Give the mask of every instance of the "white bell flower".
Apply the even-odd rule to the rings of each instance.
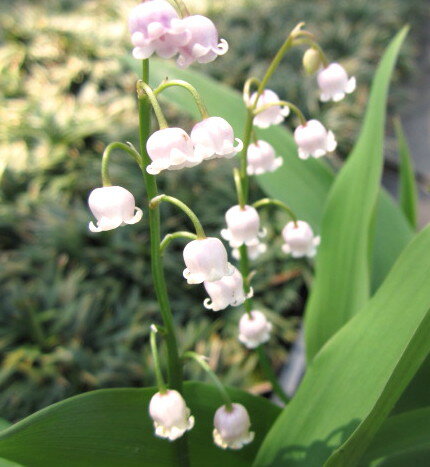
[[[345,97],[345,94],[350,94],[356,89],[356,80],[354,76],[349,78],[344,68],[339,63],[332,63],[320,71],[317,76],[317,81],[321,92],[320,96],[320,100],[324,102],[332,100],[332,101],[337,102],[341,100]]]
[[[134,47],[133,52],[134,59],[147,59],[154,53],[163,58],[171,58],[178,52],[178,48],[184,45],[190,40],[191,34],[185,27],[174,7],[164,0],[150,0],[142,3],[133,8],[129,16],[129,29],[131,33],[131,40]]]
[[[243,315],[239,322],[239,339],[248,349],[253,349],[266,342],[270,339],[270,334],[272,330],[272,324],[267,319],[263,313],[254,309],[250,314],[246,313]]]
[[[225,240],[229,241],[230,247],[235,248],[239,247],[243,244],[253,244],[260,238],[265,236],[266,232],[264,229],[260,231],[260,218],[256,209],[251,206],[246,205],[242,208],[238,205],[232,207],[226,212],[225,217],[227,225],[227,228],[221,230],[221,235]]]
[[[228,50],[228,43],[223,39],[219,40],[218,32],[213,22],[207,17],[200,15],[193,15],[184,18],[182,21],[183,25],[190,34],[190,38],[188,42],[179,48],[179,56],[177,62],[178,66],[182,68],[186,68],[194,62],[203,63],[208,63],[213,61],[220,55],[224,55]]]
[[[253,121],[254,125],[260,128],[265,128],[282,123],[286,117],[290,114],[290,110],[288,106],[282,107],[278,105],[273,105],[255,116]],[[281,101],[278,96],[273,90],[265,89],[258,99],[255,110],[257,111],[265,106],[274,103]],[[247,105],[254,104],[257,97],[257,91],[251,95],[251,96]]]
[[[88,201],[89,207],[94,216],[97,220],[97,226],[92,222],[89,223],[89,229],[93,232],[98,232],[110,230],[128,224],[134,224],[141,220],[143,214],[141,209],[136,207],[134,196],[129,191],[122,187],[118,186],[106,186],[108,187],[96,188],[91,192]]]
[[[149,407],[149,413],[153,421],[156,435],[162,438],[166,438],[172,441],[180,437],[187,431],[192,429],[194,425],[194,417],[190,415],[190,410],[186,405],[185,401],[179,392],[170,389],[163,393],[157,392],[151,399]]]
[[[246,296],[245,294],[243,284],[243,279],[241,273],[234,267],[234,273],[230,276],[225,276],[219,280],[210,282],[206,281],[203,284],[210,298],[206,298],[204,301],[204,307],[213,311],[217,311],[222,310],[229,306],[240,306],[248,298],[252,297],[253,293],[252,288]]]
[[[267,142],[262,140],[259,140],[249,145],[247,153],[247,163],[248,161],[247,169],[248,175],[260,175],[269,172],[273,172],[283,164],[283,160],[282,157],[276,157],[275,151],[272,145]]]
[[[250,431],[251,422],[246,408],[241,404],[233,402],[231,410],[228,410],[226,406],[224,405],[217,409],[214,418],[214,424],[213,437],[215,444],[224,449],[228,448],[233,449],[240,449],[245,445],[250,443],[254,440],[255,433]]]
[[[298,126],[295,130],[294,135],[295,141],[298,146],[298,154],[301,159],[308,159],[310,156],[316,158],[324,156],[327,152],[331,152],[335,150],[337,146],[337,143],[334,135],[332,131],[327,131],[325,127],[317,120],[309,120],[306,124]]]
[[[246,245],[246,246],[248,257],[251,260],[256,260],[260,255],[264,254],[267,250],[267,244],[263,243],[258,240],[255,241]],[[239,260],[240,260],[240,252],[238,248],[233,248],[232,251],[232,255],[234,259]]]
[[[285,243],[282,248],[284,252],[296,258],[301,257],[315,257],[317,248],[320,243],[320,236],[314,236],[313,230],[307,222],[303,221],[297,221],[297,226],[294,222],[290,222],[283,228],[282,233]]]
[[[189,284],[198,284],[207,281],[217,281],[226,276],[231,276],[234,272],[234,267],[228,261],[227,252],[223,244],[218,238],[208,237],[208,238],[193,240],[186,245],[183,252],[183,256],[186,268],[183,272],[184,277]]]
[[[209,117],[198,123],[194,126],[191,132],[191,139],[194,145],[194,149],[196,154],[199,158],[207,160],[219,157],[232,158],[243,149],[243,142],[237,138],[235,140],[233,129],[229,123],[224,119],[219,117]],[[233,145],[236,141],[236,146]]]
[[[193,144],[188,134],[183,130],[179,128],[165,128],[155,132],[148,138],[146,146],[148,154],[152,161],[147,168],[147,172],[153,175],[159,174],[162,170],[176,170],[188,167],[192,167],[199,164],[203,160],[195,154]]]

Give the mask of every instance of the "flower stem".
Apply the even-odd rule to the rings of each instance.
[[[153,91],[156,96],[167,88],[176,86],[181,87],[185,89],[192,95],[200,113],[203,119],[209,118],[209,114],[203,100],[201,96],[196,89],[196,88],[186,81],[182,80],[165,80]]]
[[[156,340],[156,335],[158,331],[155,325],[151,325],[150,340],[151,350],[154,363],[154,366],[156,377],[158,389],[160,393],[166,393],[166,387],[162,373],[160,365],[159,357]]]
[[[288,403],[290,398],[286,395],[278,381],[276,374],[275,374],[266,354],[263,345],[261,345],[256,348],[257,353],[259,357],[260,364],[266,377],[270,382],[272,386],[273,391],[284,403]]]
[[[297,217],[290,207],[286,205],[286,204],[279,200],[267,198],[265,198],[253,203],[253,205],[252,206],[257,209],[264,206],[269,206],[271,205],[276,206],[282,209],[289,214],[289,215],[297,226],[297,221],[298,221]]]
[[[168,296],[166,281],[162,265],[162,259],[160,251],[160,215],[158,205],[149,211],[150,244],[151,258],[151,268],[154,287],[164,326],[164,335],[167,347],[168,371],[168,377],[169,387],[182,393],[183,387],[183,367],[179,355],[172,313]],[[138,94],[139,124],[139,135],[142,160],[142,171],[148,199],[152,199],[159,194],[155,177],[147,172],[146,168],[151,162],[146,150],[146,143],[150,133],[150,118],[151,104],[148,96]],[[187,439],[186,435],[174,442],[173,446],[178,462],[178,466],[189,467],[189,459]],[[149,80],[149,60],[142,60],[142,82],[146,84]]]
[[[159,206],[160,203],[164,201],[168,202],[180,208],[189,218],[193,224],[197,235],[197,239],[202,239],[206,238],[204,230],[196,214],[184,203],[178,199],[164,194],[162,194],[150,199],[149,206],[151,210]]]
[[[108,167],[111,153],[116,149],[122,150],[130,154],[142,170],[142,159],[140,154],[135,150],[133,146],[129,145],[119,142],[113,142],[108,145],[103,152],[101,168],[103,186],[110,186],[112,185],[110,177],[108,171]]]
[[[166,332],[165,337],[167,346],[168,362],[168,378],[170,387],[182,392],[183,371],[179,356],[174,324],[168,296],[166,282],[162,266],[160,250],[160,215],[158,205],[149,211],[150,242],[151,256],[151,265],[154,287],[162,316],[164,327]],[[150,133],[150,114],[151,106],[149,100],[143,96],[138,99],[139,109],[139,127],[140,145],[142,160],[142,172],[145,182],[148,199],[151,199],[158,195],[157,183],[155,177],[147,172],[146,168],[151,162],[146,150],[146,142]],[[149,64],[148,60],[143,60],[143,81],[148,83],[149,75]]]
[[[247,153],[251,140],[253,128],[253,118],[254,120],[253,110],[248,109],[244,132],[243,145],[243,149],[241,154],[240,163],[240,174],[242,190],[242,198],[245,205],[248,199],[249,191],[249,178],[247,174]]]
[[[187,358],[192,359],[197,362],[200,366],[208,375],[212,380],[217,388],[224,402],[227,411],[231,411],[233,407],[232,406],[232,401],[224,386],[208,364],[204,356],[200,355],[192,351],[188,351],[184,353],[182,358],[185,359]]]
[[[151,104],[157,119],[160,129],[168,128],[168,125],[160,106],[154,92],[148,84],[143,81],[138,81],[137,86],[137,91],[139,100],[145,99],[147,98]]]
[[[184,231],[178,231],[178,232],[166,234],[160,245],[160,251],[161,255],[163,255],[165,251],[165,250],[174,239],[181,238],[189,239],[193,240],[198,239],[196,235],[190,232]]]
[[[307,121],[300,109],[295,105],[290,102],[282,100],[280,101],[271,103],[258,108],[258,110],[254,110],[254,116],[258,115],[260,113],[265,111],[274,106],[282,106],[287,107],[293,111],[296,115],[300,121],[301,126],[302,125],[306,125]]]

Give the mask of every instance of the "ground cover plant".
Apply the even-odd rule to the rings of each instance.
[[[247,79],[242,96],[194,71],[180,71],[169,62],[152,59],[153,52],[165,59],[177,54],[180,69],[195,61],[204,64],[227,52],[227,43],[219,40],[214,24],[204,16],[189,15],[182,2],[175,3],[176,10],[165,1],[151,0],[132,10],[130,25],[135,59],[125,59],[142,77],[137,83],[140,147],[126,142],[113,142],[104,149],[102,164],[103,187],[94,189],[88,201],[96,221],[89,224],[92,233],[116,229],[121,225],[149,222],[150,234],[138,239],[151,247],[152,276],[158,303],[154,302],[153,319],[141,328],[152,337],[147,356],[153,363],[158,388],[103,390],[66,400],[12,426],[0,435],[0,456],[27,465],[53,465],[61,455],[69,465],[136,465],[145,461],[152,465],[216,465],[222,462],[246,465],[354,465],[364,458],[368,462],[414,451],[425,457],[427,400],[419,397],[421,378],[412,379],[428,353],[428,260],[425,254],[429,240],[428,228],[414,236],[409,222],[414,209],[413,183],[404,184],[403,212],[380,189],[384,120],[389,79],[406,31],[402,30],[389,45],[375,77],[360,135],[343,169],[335,176],[319,158],[336,149],[336,136],[316,119],[308,119],[298,106],[280,98],[266,87],[290,48],[304,46],[303,68],[316,76],[323,101],[338,101],[355,90],[356,83],[339,64],[330,63],[315,37],[301,23],[294,27],[262,77]],[[269,208],[282,210],[282,239],[273,246],[294,257],[316,258],[316,273],[306,311],[305,331],[309,369],[297,394],[290,402],[278,384],[265,349],[273,331],[272,316],[252,306],[254,273],[249,262],[266,250],[264,219],[276,237],[278,228],[270,216],[260,219],[259,210]],[[172,318],[162,263],[176,240],[186,238],[184,279],[190,284],[204,283],[208,296],[203,305],[217,313],[229,306],[245,308],[230,317],[240,324],[234,335],[255,355],[278,397],[287,404],[280,415],[277,407],[262,398],[224,387],[200,351],[176,347],[180,324]],[[186,203],[170,195],[167,183],[159,193],[155,182],[168,169],[178,170],[178,178],[198,165],[217,158],[230,159],[238,198],[225,207],[227,224],[220,234],[230,245],[239,270],[228,261],[225,247],[217,238],[204,232],[204,225],[195,214],[194,200],[200,199],[204,211],[205,190],[193,194]],[[109,173],[109,160],[114,151],[123,151],[143,171],[147,203],[141,205],[129,191],[113,182],[118,173]],[[164,203],[169,203],[189,217],[195,231],[173,231],[160,240],[160,213],[165,216]],[[166,91],[169,100],[176,103],[195,120],[190,135],[177,126],[169,126],[157,97]],[[215,386],[195,382],[183,383],[183,363],[200,365]],[[31,305],[26,303],[29,327],[40,350],[53,343],[47,342]],[[399,437],[412,432],[406,443],[386,443],[384,435],[394,425]],[[294,114],[294,138],[278,126],[290,113]],[[250,190],[250,176],[256,176],[270,198]],[[409,383],[411,383],[397,409],[401,414],[387,418]],[[150,115],[153,110],[158,125],[151,134]],[[177,275],[178,263],[173,261],[167,274]],[[159,355],[159,342],[166,343],[167,352]],[[311,270],[313,265],[306,259],[300,268]],[[152,17],[163,12],[159,23]],[[244,126],[242,140],[236,137]]]

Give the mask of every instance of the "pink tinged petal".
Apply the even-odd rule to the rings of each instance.
[[[333,102],[338,102],[342,100],[345,97],[345,93],[343,92],[337,92],[339,93],[335,93],[332,98]]]
[[[135,47],[132,52],[132,54],[135,59],[142,60],[146,59],[151,57],[154,51],[154,48],[150,45],[142,47]]]
[[[348,94],[353,93],[356,88],[356,79],[355,77],[351,77],[348,81],[347,85],[345,88],[345,92]]]
[[[166,30],[164,26],[161,23],[157,22],[153,22],[149,24],[147,29],[148,33],[148,37],[152,40],[158,39],[164,34]]]
[[[336,141],[334,133],[331,131],[329,131],[327,135],[327,150],[328,152],[332,152],[336,149],[337,145],[337,141]]]
[[[143,211],[139,208],[136,207],[135,209],[136,211],[134,216],[130,219],[124,219],[124,223],[127,224],[134,224],[140,221],[143,215]]]

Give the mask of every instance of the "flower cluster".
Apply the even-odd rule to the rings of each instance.
[[[196,124],[189,135],[182,129],[178,128],[166,128],[158,130],[149,137],[146,147],[149,156],[152,162],[148,166],[146,170],[152,175],[156,175],[165,170],[178,170],[183,168],[196,166],[205,160],[216,158],[231,158],[241,151],[243,147],[242,141],[234,136],[233,128],[225,119],[218,117],[209,117]]]
[[[176,9],[165,0],[146,0],[131,10],[129,18],[129,28],[131,35],[131,41],[134,47],[133,56],[137,59],[146,59],[155,54],[162,58],[171,58],[178,54],[177,63],[179,67],[186,68],[194,62],[203,63],[213,62],[217,56],[225,54],[228,50],[228,43],[223,39],[219,40],[218,32],[213,22],[205,16],[195,15],[180,18]]]

